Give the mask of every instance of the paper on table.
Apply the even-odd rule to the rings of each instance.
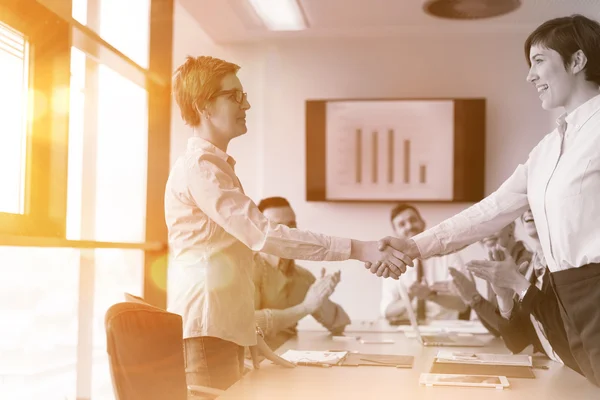
[[[322,351],[309,351],[291,350],[287,350],[281,357],[293,363],[318,364],[337,365],[340,361],[346,357],[348,353],[347,351],[336,352]]]
[[[479,324],[475,325],[461,326],[444,326],[435,324],[437,325],[419,325],[419,331],[423,334],[429,333],[433,334],[448,333],[453,333],[460,334],[458,333],[473,334],[488,334],[489,332],[483,325]],[[414,332],[412,326],[403,326],[397,329],[406,333]]]
[[[531,356],[527,355],[499,354],[476,353],[442,350],[440,350],[436,357],[438,362],[447,363],[459,363],[476,364],[495,365],[518,366],[532,366],[532,360]]]
[[[420,333],[441,333],[445,332],[443,328],[439,326],[419,325],[419,329]],[[414,329],[409,325],[407,326],[400,326],[398,327],[398,331],[405,332],[405,333],[410,332],[414,332]]]
[[[454,319],[448,320],[449,319],[441,320],[436,319],[429,321],[428,325],[434,326],[451,327],[467,327],[482,326],[481,322],[477,320],[468,320],[470,321]]]
[[[453,333],[478,334],[489,334],[490,332],[482,325],[477,325],[475,326],[466,326],[460,327],[462,326],[449,327],[444,330],[444,331],[449,333]]]
[[[446,338],[447,337],[467,337],[472,338],[476,335],[474,335],[470,333],[440,332],[430,332],[422,333],[421,331],[421,336],[424,337],[431,338],[442,337]],[[415,332],[413,331],[405,331],[404,334],[406,338],[416,338],[417,336]]]

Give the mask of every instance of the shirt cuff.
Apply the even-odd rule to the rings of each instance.
[[[541,293],[541,292],[535,285],[531,285],[528,289],[525,295],[521,300],[521,308],[524,312],[529,314],[533,312],[533,307],[535,302],[537,298]]]
[[[429,229],[413,237],[412,238],[416,245],[419,250],[422,259],[426,259],[436,255],[440,254],[442,250],[442,246],[433,229]]]
[[[500,313],[500,314],[504,319],[509,320],[510,320],[514,307],[514,302],[513,302],[510,308],[511,309],[505,310],[499,309]]]
[[[330,248],[324,261],[344,261],[350,259],[351,249],[351,239],[335,237],[331,237]]]

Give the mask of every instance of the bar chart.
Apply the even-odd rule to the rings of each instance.
[[[411,184],[411,139],[406,139],[402,140],[402,156],[396,162],[395,141],[395,133],[392,128],[387,131],[386,155],[385,165],[386,177],[380,177],[379,172],[379,132],[373,131],[371,135],[371,153],[370,157],[371,163],[370,167],[372,183],[378,183],[379,179],[385,179],[387,183],[394,184],[396,179],[401,179],[404,184]],[[363,152],[364,150],[362,142],[363,133],[361,129],[357,129],[355,139],[355,157],[354,164],[355,178],[355,183],[359,184],[363,183]],[[427,164],[418,164],[419,170],[418,181],[421,185],[427,183],[426,173],[427,169]],[[396,174],[397,166],[397,162],[401,162],[401,174]]]
[[[367,101],[328,103],[327,116],[326,145],[327,161],[326,181],[328,198],[346,200],[367,198],[384,200],[393,199],[447,200],[452,198],[453,150],[453,106],[451,102],[413,101]]]

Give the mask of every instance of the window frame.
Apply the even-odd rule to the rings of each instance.
[[[26,144],[24,214],[0,213],[0,234],[8,235],[55,237],[64,238],[66,233],[68,138],[69,117],[70,53],[70,40],[69,25],[35,0],[27,0],[18,2],[10,1],[0,5],[0,20],[23,34],[29,44],[29,81],[28,110],[32,113],[27,115],[28,122]]]

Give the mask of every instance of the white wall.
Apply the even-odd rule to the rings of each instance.
[[[305,100],[333,98],[430,97],[485,97],[487,101],[486,193],[491,193],[510,175],[519,162],[523,162],[534,145],[553,128],[553,116],[542,111],[535,90],[525,82],[527,68],[522,48],[526,34],[485,35],[475,38],[463,35],[391,38],[304,40],[274,42],[267,45],[214,47],[200,37],[200,30],[193,19],[182,9],[178,8],[175,30],[174,64],[179,65],[187,54],[210,54],[240,63],[243,67],[239,74],[247,92],[253,108],[249,113],[249,133],[233,145],[230,152],[238,161],[238,172],[248,194],[257,201],[262,197],[278,195],[288,198],[296,211],[300,227],[328,234],[370,240],[390,234],[389,212],[393,204],[306,203],[305,198]],[[343,304],[353,318],[362,319],[377,317],[382,282],[364,271],[360,263],[349,261],[342,263],[327,263],[328,270],[342,269],[342,282],[332,299]],[[464,208],[469,204],[424,204],[418,206],[430,227]],[[186,134],[174,111],[172,151],[176,155],[181,151]],[[481,256],[481,250],[475,244],[464,251],[465,258]],[[316,273],[323,264],[302,262]]]

